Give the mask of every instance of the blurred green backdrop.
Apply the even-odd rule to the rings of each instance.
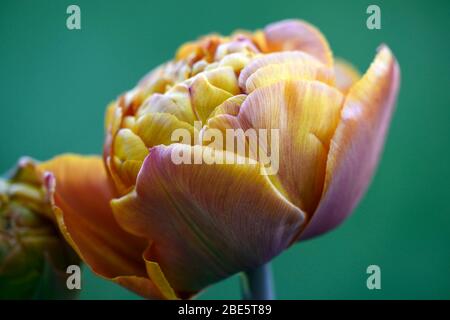
[[[292,17],[305,19],[319,27],[327,37],[336,56],[345,57],[363,71],[368,67],[379,44],[385,42],[390,46],[400,62],[402,73],[401,92],[382,161],[369,191],[353,216],[339,229],[320,238],[296,245],[276,259],[273,263],[278,297],[286,299],[311,299],[450,298],[450,171],[450,82],[449,1],[344,1],[268,0],[186,1],[43,1],[7,0],[0,4],[0,172],[7,171],[22,154],[42,160],[67,151],[87,154],[100,153],[102,149],[104,108],[109,101],[132,86],[150,69],[173,56],[175,49],[183,42],[213,31],[227,34],[237,28],[256,29],[274,21]],[[134,294],[95,276],[85,268],[81,293],[83,299],[138,298]],[[208,289],[199,298],[239,298],[238,277],[233,277]],[[382,290],[369,291],[366,287],[366,267],[371,264],[380,265],[382,273]],[[81,7],[82,30],[71,31],[66,28],[66,8],[71,3]],[[381,6],[382,30],[366,29],[366,9],[370,3]]]

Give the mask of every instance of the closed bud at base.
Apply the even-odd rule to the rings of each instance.
[[[65,271],[68,265],[79,263],[79,259],[73,250],[68,245],[59,232],[53,220],[51,205],[38,175],[35,170],[35,166],[31,160],[23,159],[19,164],[15,172],[8,178],[0,180],[0,299],[29,299],[72,298],[77,293],[66,288],[66,279],[67,275]]]

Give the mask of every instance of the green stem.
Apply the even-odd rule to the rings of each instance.
[[[260,267],[242,274],[241,286],[242,294],[244,300],[274,300],[275,298],[273,280],[271,268],[270,263],[261,266]]]

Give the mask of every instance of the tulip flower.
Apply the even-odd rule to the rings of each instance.
[[[324,37],[316,28],[303,21],[288,20],[272,24],[254,33],[240,31],[230,36],[209,35],[181,46],[173,59],[152,71],[131,90],[122,95],[108,107],[106,118],[107,131],[103,158],[64,155],[38,165],[38,170],[45,178],[46,188],[50,194],[58,225],[80,257],[99,275],[112,280],[148,298],[168,299],[189,298],[208,286],[235,273],[257,269],[300,240],[317,236],[335,228],[352,212],[367,188],[380,156],[399,87],[399,66],[387,45],[380,47],[372,64],[362,77],[347,63],[335,61]],[[259,158],[247,148],[244,154],[237,154],[203,140],[211,131],[242,130],[277,129],[278,144],[279,162],[277,170],[267,175]],[[182,154],[194,159],[198,151],[204,161],[189,163],[174,163],[173,154]],[[193,138],[174,142],[173,133],[181,128]],[[216,159],[241,160],[217,163]]]
[[[74,298],[78,292],[68,290],[66,286],[66,269],[68,265],[78,264],[79,260],[75,253],[67,244],[54,224],[54,218],[51,206],[45,190],[31,160],[22,158],[10,178],[0,179],[0,299],[63,298]]]

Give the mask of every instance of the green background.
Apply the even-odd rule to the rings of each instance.
[[[449,203],[450,123],[449,1],[310,1],[304,0],[248,1],[238,0],[216,1],[1,1],[0,12],[0,172],[7,171],[22,154],[44,160],[56,154],[70,151],[85,154],[100,153],[102,149],[104,108],[108,102],[124,91],[133,87],[137,80],[153,67],[170,58],[181,43],[212,31],[227,34],[237,28],[256,29],[274,21],[292,17],[305,19],[319,27],[329,40],[335,54],[352,61],[362,72],[368,67],[380,42],[387,43],[398,58],[402,71],[402,82],[398,105],[378,172],[367,194],[352,217],[336,230],[319,238],[296,245],[273,261],[278,297],[286,299],[311,299],[450,298],[450,207]],[[80,298],[136,298],[135,294],[94,276],[85,268]],[[238,277],[233,277],[207,289],[199,298],[239,298]],[[81,6],[82,30],[72,32],[66,28],[66,7],[73,3]],[[366,286],[366,267],[372,264],[380,265],[382,273],[382,289],[370,291]],[[382,15],[382,30],[366,29],[366,9],[369,4],[379,4]]]

